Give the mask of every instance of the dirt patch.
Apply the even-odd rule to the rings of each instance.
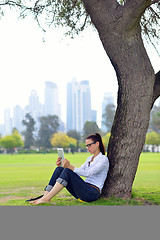
[[[33,195],[36,196],[41,195],[43,191],[37,190],[37,188],[35,187],[25,187],[21,188],[13,189],[8,189],[4,192],[5,191],[0,191],[0,194],[2,194],[5,196],[0,197],[0,204],[3,203],[7,202],[11,200],[18,200],[25,199],[23,200],[29,199],[33,197]],[[17,196],[15,195],[21,192],[22,191],[27,192],[25,193],[29,195],[30,196]],[[25,194],[21,194],[24,195],[25,195]],[[19,195],[21,195],[20,193]]]
[[[152,204],[152,206],[159,205],[152,202],[146,200],[142,198],[136,198],[136,200],[143,204],[144,205],[150,206],[149,205],[151,206]]]
[[[0,198],[0,203],[4,203],[10,200],[15,200],[26,199],[26,197],[20,197],[12,196],[8,196],[6,197]]]

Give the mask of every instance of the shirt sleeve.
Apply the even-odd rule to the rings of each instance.
[[[102,170],[103,170],[103,168],[108,166],[109,168],[109,164],[107,156],[103,156],[105,157],[98,159],[98,160],[94,165],[90,165],[89,167],[87,166],[88,162],[86,161],[82,166],[78,168],[76,167],[74,168],[74,172],[81,176],[88,177],[98,173]]]

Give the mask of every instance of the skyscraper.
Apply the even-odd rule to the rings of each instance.
[[[4,124],[0,124],[0,136],[3,136],[4,134],[4,126],[5,128]]]
[[[45,116],[50,115],[57,115],[60,119],[61,117],[61,107],[58,100],[58,89],[56,84],[52,82],[46,81],[45,84],[45,95],[44,112]]]
[[[37,132],[40,126],[39,119],[43,114],[44,110],[44,108],[43,104],[41,104],[39,100],[39,96],[38,96],[36,91],[34,90],[32,90],[29,99],[28,111],[31,115],[32,117],[35,121],[35,128]]]
[[[74,78],[71,83],[70,81],[67,85],[67,130],[69,130],[73,129],[78,131],[81,132],[86,121],[93,121],[92,116],[94,115],[94,120],[95,118],[95,113],[93,114],[92,110],[91,109],[91,96],[89,82],[88,80],[85,80],[78,83]]]
[[[28,109],[34,119],[36,120],[43,115],[44,109],[43,104],[41,104],[39,100],[39,96],[38,96],[36,91],[34,89],[33,91],[32,89],[31,94],[29,98],[29,104]]]
[[[22,132],[23,128],[22,120],[24,119],[24,112],[22,108],[18,105],[16,105],[13,109],[13,127],[17,129],[19,132],[19,133]]]
[[[8,135],[11,134],[12,130],[12,121],[10,113],[10,109],[5,109],[4,112],[4,135]]]

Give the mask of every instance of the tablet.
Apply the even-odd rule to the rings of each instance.
[[[64,152],[63,148],[57,148],[58,156],[59,157],[61,158],[61,167],[62,165],[62,160],[66,158],[64,156]]]

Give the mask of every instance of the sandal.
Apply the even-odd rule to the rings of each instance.
[[[34,201],[38,199],[39,199],[45,195],[41,195],[35,198],[32,198],[25,201],[26,202]]]

